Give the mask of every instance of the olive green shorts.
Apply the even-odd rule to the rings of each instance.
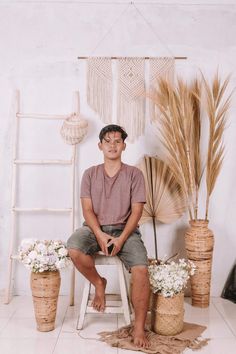
[[[147,252],[143,242],[138,227],[128,238],[125,242],[123,246],[117,255],[123,263],[128,271],[134,266],[141,265],[148,266]],[[81,251],[85,254],[92,255],[102,250],[101,249],[95,236],[92,231],[88,226],[83,226],[75,231],[67,241],[67,249],[77,249]],[[119,237],[123,230],[124,226],[110,225],[106,225],[101,227],[102,231],[114,237]]]

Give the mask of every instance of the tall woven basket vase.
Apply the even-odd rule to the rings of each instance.
[[[182,292],[171,297],[165,297],[160,294],[153,294],[152,300],[151,319],[151,327],[152,331],[161,335],[165,335],[170,336],[175,335],[181,332],[183,328],[184,312],[184,293]]]
[[[204,308],[209,306],[210,298],[211,276],[212,264],[214,241],[214,236],[212,231],[208,227],[208,221],[199,219],[190,221],[190,227],[187,231],[185,235],[185,245],[188,259],[194,262],[197,268],[195,274],[191,278],[192,305],[198,307]]]
[[[57,309],[57,305],[61,279],[59,271],[47,271],[40,273],[31,273],[31,287],[33,298],[34,307],[35,315],[37,326],[37,330],[44,332],[54,330],[55,326],[56,313]]]

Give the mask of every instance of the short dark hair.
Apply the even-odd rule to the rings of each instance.
[[[101,143],[105,135],[110,132],[120,132],[121,134],[122,139],[124,142],[128,135],[124,129],[121,126],[113,124],[111,124],[102,128],[102,129],[99,134],[99,139]]]

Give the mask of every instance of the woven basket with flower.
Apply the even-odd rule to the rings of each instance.
[[[193,262],[182,259],[177,262],[172,261],[170,262],[162,262],[159,264],[154,263],[149,266],[149,274],[150,282],[153,294],[153,300],[151,312],[151,322],[152,330],[157,333],[163,335],[174,335],[179,333],[183,330],[184,307],[184,289],[187,285],[188,279],[195,273],[195,266]]]
[[[33,298],[34,308],[37,325],[37,329],[44,332],[53,330],[55,327],[55,322],[58,298],[61,279],[59,270],[71,264],[71,262],[65,244],[59,240],[45,240],[23,239],[19,249],[19,259],[27,268],[31,270],[31,287]]]

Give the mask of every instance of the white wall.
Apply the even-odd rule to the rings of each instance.
[[[98,132],[103,125],[86,103],[85,63],[77,61],[77,56],[90,54],[111,25],[123,11],[127,5],[128,1],[81,2],[77,1],[42,1],[9,1],[0,2],[0,115],[1,119],[0,140],[1,145],[0,152],[1,169],[0,178],[0,233],[0,291],[2,292],[6,284],[6,277],[8,248],[11,226],[10,212],[11,166],[13,122],[13,91],[19,88],[21,95],[21,111],[26,112],[35,112],[64,114],[71,111],[72,92],[79,89],[81,94],[81,110],[87,117],[90,123],[88,138],[78,147],[78,183],[84,169],[91,165],[102,162],[102,157],[96,148]],[[235,87],[236,77],[236,8],[235,1],[198,1],[197,5],[192,1],[171,1],[160,2],[151,1],[135,2],[158,36],[154,35],[133,8],[129,7],[93,55],[154,55],[158,56],[167,55],[171,52],[178,56],[188,56],[188,61],[176,61],[176,72],[190,78],[199,68],[210,78],[217,68],[224,74],[232,73],[231,85]],[[235,216],[236,198],[234,184],[236,165],[235,159],[236,147],[235,98],[234,98],[225,135],[226,154],[222,172],[211,200],[210,211],[210,227],[215,233],[215,245],[213,271],[212,295],[219,296],[231,266],[235,260],[236,249],[235,226]],[[35,206],[39,203],[51,206],[69,205],[69,170],[57,168],[55,178],[51,167],[38,169],[34,167],[27,167],[20,172],[19,201],[26,206]],[[47,124],[44,129],[40,122],[27,126],[25,121],[21,131],[20,153],[25,157],[68,158],[71,149],[61,141],[58,133],[61,123]],[[37,216],[25,215],[20,217],[17,223],[20,238],[25,237],[60,238],[67,239],[69,227],[67,216]],[[173,225],[157,225],[159,256],[170,255],[177,251],[184,255],[183,235],[187,225],[187,215]],[[144,153],[156,153],[157,139],[151,127],[147,125],[146,134],[133,145],[129,144],[124,156],[124,161],[134,165]],[[29,272],[18,263],[15,281],[15,294],[29,293]],[[154,255],[153,251],[152,230],[149,224],[142,227],[144,238],[150,257]],[[62,293],[69,293],[69,271],[63,271]],[[82,279],[78,276],[78,287],[81,288]],[[110,279],[113,287],[116,281]]]

